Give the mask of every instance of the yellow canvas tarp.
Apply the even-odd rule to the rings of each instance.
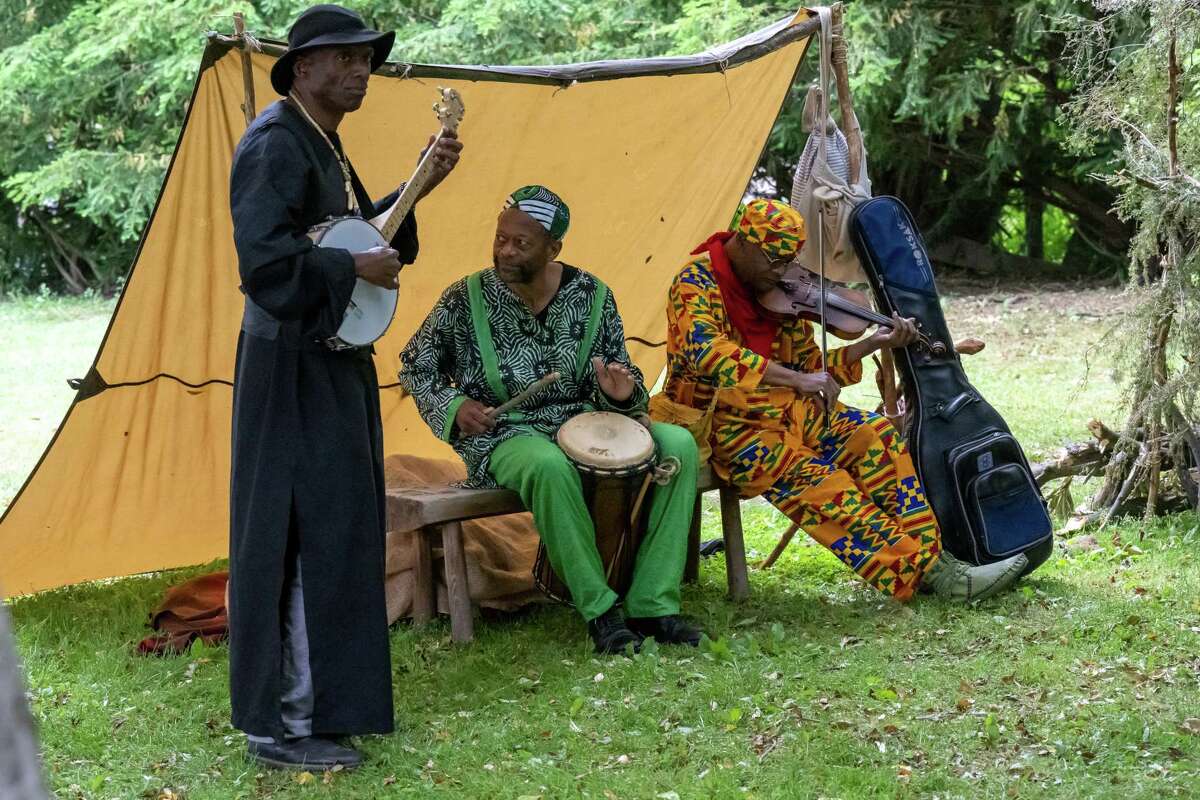
[[[356,169],[373,194],[380,197],[408,176],[436,123],[432,110],[439,85],[456,87],[467,106],[460,133],[467,149],[455,174],[418,206],[421,246],[419,261],[403,273],[400,306],[389,334],[376,345],[387,451],[446,457],[452,451],[434,438],[395,384],[399,351],[445,287],[461,276],[488,265],[495,220],[506,193],[523,184],[545,183],[572,206],[572,226],[561,257],[600,276],[614,290],[628,335],[659,342],[664,336],[665,291],[695,244],[727,223],[749,180],[801,60],[813,22],[801,15],[697,57],[553,68],[494,70],[391,65],[372,78],[365,106],[344,120],[340,132]],[[240,51],[211,42],[172,165],[95,365],[37,468],[0,523],[0,586],[16,595],[87,580],[204,562],[227,554],[232,377],[242,308],[228,199],[228,180],[234,148],[245,127]],[[267,79],[274,55],[253,55],[254,85],[260,108],[277,99]],[[663,351],[631,343],[631,354],[648,376],[659,374]]]

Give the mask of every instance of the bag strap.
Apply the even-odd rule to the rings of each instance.
[[[482,279],[484,271],[471,274],[467,279],[467,288],[473,328],[483,364],[486,379],[493,392],[501,403],[509,401],[510,397],[501,376],[498,357],[488,319],[486,302],[483,296]]]
[[[584,337],[580,344],[578,352],[575,378],[578,383],[582,381],[588,363],[591,351],[601,320],[604,306],[609,294],[609,289],[600,279],[593,276],[596,284],[596,289],[593,295],[588,321]]]

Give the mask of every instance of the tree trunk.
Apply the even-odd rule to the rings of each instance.
[[[1059,265],[1049,262],[1012,254],[999,250],[981,242],[954,235],[929,247],[929,256],[933,261],[985,275],[997,274],[1004,275],[1051,275],[1060,269]]]
[[[1045,206],[1043,199],[1035,193],[1027,191],[1025,199],[1025,222],[1026,256],[1031,259],[1044,260],[1044,244],[1043,217]]]
[[[1154,313],[1146,333],[1149,345],[1135,375],[1129,404],[1133,410],[1117,452],[1106,471],[1105,480],[1094,502],[1100,511],[1110,503],[1105,520],[1128,498],[1144,496],[1144,515],[1148,520],[1159,513],[1160,499],[1164,492],[1163,477],[1173,467],[1183,494],[1193,508],[1200,506],[1200,495],[1191,463],[1196,457],[1196,432],[1178,410],[1167,361],[1167,350],[1180,301],[1170,282],[1182,263],[1179,239],[1169,233],[1161,233],[1159,258],[1144,260],[1146,268],[1142,277],[1153,296]],[[1180,71],[1176,50],[1176,33],[1172,30],[1168,54],[1167,138],[1169,179],[1179,178],[1177,134]],[[1136,459],[1131,461],[1136,445],[1140,453]]]
[[[42,782],[32,719],[26,701],[24,686],[9,629],[7,609],[0,603],[0,798],[12,798],[16,800],[41,800],[46,797]]]

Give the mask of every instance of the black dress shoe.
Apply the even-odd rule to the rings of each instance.
[[[684,644],[694,647],[698,646],[702,635],[701,631],[677,615],[670,615],[659,617],[637,618],[627,619],[628,626],[636,633],[646,638],[653,637],[658,642],[664,644]]]
[[[620,610],[614,606],[600,616],[588,622],[588,630],[595,644],[596,652],[606,654],[621,654],[625,652],[627,647],[632,646],[635,652],[640,648],[642,637],[630,630]]]
[[[356,750],[340,745],[329,739],[318,737],[305,737],[305,738],[286,740],[281,743],[272,742],[268,743],[249,741],[247,748],[248,757],[271,768],[324,771],[339,766],[347,770],[361,765],[363,761],[362,754]]]

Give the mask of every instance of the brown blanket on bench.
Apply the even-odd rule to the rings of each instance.
[[[534,586],[531,573],[539,539],[530,514],[525,513],[463,522],[463,537],[471,601],[478,606],[508,611],[546,599]],[[144,655],[184,652],[195,638],[202,638],[211,645],[227,636],[226,600],[227,571],[202,575],[168,589],[160,605],[151,614],[149,626],[160,633],[143,640],[136,649]],[[411,615],[414,583],[410,537],[402,532],[388,532],[386,550],[386,598],[389,624]],[[396,454],[385,461],[386,483],[389,488],[444,486],[467,477],[462,463]],[[434,572],[438,585],[438,611],[448,613],[445,579],[440,552],[435,552]]]
[[[522,513],[463,522],[463,538],[471,602],[481,607],[511,611],[529,603],[541,601],[544,597],[533,584],[532,569],[538,544],[538,536],[530,514]],[[465,467],[459,462],[394,454],[385,460],[385,476],[387,488],[444,486],[467,477]],[[414,583],[410,536],[402,532],[389,532],[387,540],[386,592],[389,623],[411,615]],[[434,574],[438,584],[438,612],[449,613],[443,565],[439,550],[434,552]]]

